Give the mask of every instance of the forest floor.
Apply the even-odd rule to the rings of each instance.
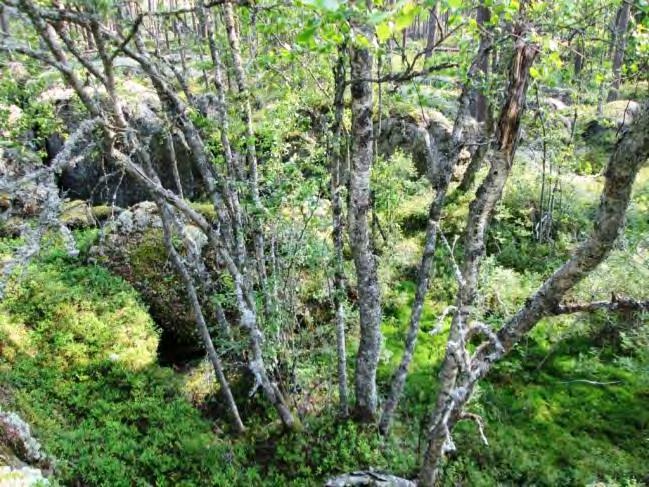
[[[305,327],[300,338],[306,346],[296,373],[303,387],[295,407],[306,412],[302,431],[285,435],[265,402],[249,396],[244,384],[235,389],[249,431],[241,437],[230,436],[210,371],[200,362],[174,367],[161,367],[157,357],[159,333],[142,299],[131,286],[102,267],[70,260],[55,241],[11,288],[0,310],[0,408],[20,412],[48,453],[57,459],[55,481],[65,485],[121,486],[144,485],[200,486],[205,485],[321,485],[323,479],[335,473],[371,467],[410,477],[416,473],[423,447],[423,431],[435,394],[436,372],[443,355],[448,318],[435,336],[430,333],[456,292],[449,253],[440,245],[435,260],[435,272],[425,305],[418,345],[395,426],[389,439],[382,439],[371,429],[340,421],[335,410],[335,360],[331,324],[316,322]],[[483,444],[473,424],[461,423],[454,434],[457,450],[445,469],[444,485],[587,485],[602,481],[609,485],[631,486],[649,484],[649,324],[646,317],[592,315],[545,319],[524,342],[481,383],[469,408],[485,417],[488,445]],[[537,159],[518,161],[490,231],[479,296],[491,324],[501,323],[560,264],[589,229],[602,182],[600,172],[607,151],[579,152],[575,166],[553,177],[561,182],[561,203],[553,215],[557,228],[549,242],[534,240],[534,213],[541,188],[541,167]],[[382,261],[384,344],[378,382],[385,389],[400,357],[409,318],[430,190],[423,180],[405,186],[395,202],[388,198],[383,214],[389,237],[378,250],[391,258]],[[613,293],[649,299],[649,168],[644,168],[637,179],[624,233],[611,256],[574,292],[574,298],[607,299]],[[470,195],[460,195],[448,203],[441,226],[450,241],[462,231]],[[381,166],[381,176],[398,181],[413,168]],[[77,232],[81,248],[88,247],[97,232],[89,230]],[[20,242],[0,239],[0,257],[15,249]],[[354,343],[354,312],[349,310],[350,343]],[[399,155],[389,163],[407,165]],[[328,229],[326,213],[317,219]],[[355,363],[353,346],[348,364]]]

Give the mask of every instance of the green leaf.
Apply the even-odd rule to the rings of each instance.
[[[310,44],[313,39],[315,35],[316,30],[316,26],[310,26],[301,31],[296,37],[296,41],[301,44]]]
[[[391,26],[389,22],[384,22],[376,26],[376,31],[377,37],[381,43],[390,38],[391,34],[392,34],[392,30]]]
[[[395,27],[398,32],[412,25],[415,19],[418,12],[418,8],[411,2],[407,2],[403,7],[403,8],[395,18]]]

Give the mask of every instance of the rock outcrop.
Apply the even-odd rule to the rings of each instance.
[[[124,173],[102,156],[100,146],[84,155],[81,161],[65,169],[59,177],[59,186],[68,198],[90,201],[94,204],[113,203],[119,206],[128,206],[151,198],[148,191],[130,176]],[[177,190],[177,186],[173,171],[173,160],[167,144],[166,131],[157,113],[159,103],[155,95],[136,83],[130,81],[129,90],[138,99],[125,107],[126,115],[140,131],[140,138],[148,142],[148,151],[153,166],[165,187]],[[173,135],[178,172],[184,195],[195,198],[202,192],[201,181],[197,168],[195,169],[188,149],[178,137]],[[74,114],[71,107],[71,94],[64,90],[60,90],[51,96],[57,107],[57,111],[68,132],[72,132],[76,127],[78,116]],[[55,133],[46,140],[47,160],[51,161],[63,148],[62,135]]]
[[[54,461],[43,452],[41,445],[32,434],[30,426],[16,413],[0,410],[0,485],[4,487],[25,487],[35,485],[50,485],[46,477],[52,473]]]
[[[185,288],[166,252],[162,234],[162,223],[155,204],[151,202],[141,202],[128,209],[123,209],[114,220],[108,222],[103,228],[100,240],[89,252],[91,260],[104,266],[130,283],[140,294],[147,305],[151,316],[161,331],[159,346],[159,356],[163,363],[177,363],[200,356],[204,353],[201,339],[196,329],[195,321],[186,295]],[[184,237],[200,247],[202,233],[194,227],[187,226],[187,233]],[[205,307],[210,319],[214,322],[209,314],[209,307]]]
[[[374,124],[375,133],[378,137],[377,146],[378,152],[385,157],[390,157],[397,149],[410,155],[420,176],[426,176],[433,181],[439,170],[440,156],[449,152],[453,123],[440,112],[429,110],[419,115],[407,114],[393,114],[382,120],[380,135],[378,131],[378,124]],[[478,126],[475,122],[470,128],[467,138],[474,139],[478,131]],[[470,160],[470,154],[467,150],[459,165]]]

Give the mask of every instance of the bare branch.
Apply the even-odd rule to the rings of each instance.
[[[585,303],[571,303],[559,305],[549,311],[550,315],[558,315],[582,312],[587,312],[606,311],[613,312],[636,311],[649,311],[649,300],[644,301],[640,301],[630,298],[619,298],[614,295],[610,301],[597,301]]]
[[[486,446],[490,446],[489,445],[487,438],[484,432],[484,419],[479,415],[474,413],[466,412],[462,412],[460,415],[460,420],[469,420],[475,422],[479,432],[481,439]]]

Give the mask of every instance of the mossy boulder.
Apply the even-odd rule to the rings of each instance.
[[[377,147],[379,153],[388,159],[398,150],[410,155],[419,175],[434,179],[439,170],[438,166],[441,155],[448,152],[453,124],[440,112],[433,110],[428,110],[421,113],[407,113],[393,112],[387,117],[381,121],[381,129]],[[473,138],[477,133],[477,123],[471,123],[468,137]],[[468,162],[471,154],[467,151],[462,157],[462,162]],[[378,123],[375,123],[375,133],[378,133]]]
[[[150,315],[161,330],[159,354],[161,362],[181,362],[203,355],[203,347],[186,294],[185,287],[173,266],[164,245],[162,227],[155,204],[150,202],[143,202],[121,212],[117,218],[104,227],[104,237],[90,251],[91,258],[128,282],[139,292],[144,302],[148,305]]]
[[[244,485],[238,460],[231,455],[231,445],[215,436],[213,427],[185,397],[181,377],[170,368],[160,367],[156,362],[158,335],[155,325],[136,291],[123,280],[97,265],[84,265],[66,257],[60,250],[50,249],[44,257],[30,266],[23,278],[12,282],[0,307],[0,401],[2,408],[16,412],[27,422],[46,453],[57,460],[54,470],[54,485]],[[4,464],[2,457],[11,454],[15,464],[0,469],[0,486],[8,478],[15,479],[28,468],[14,453],[0,447],[0,465]]]

